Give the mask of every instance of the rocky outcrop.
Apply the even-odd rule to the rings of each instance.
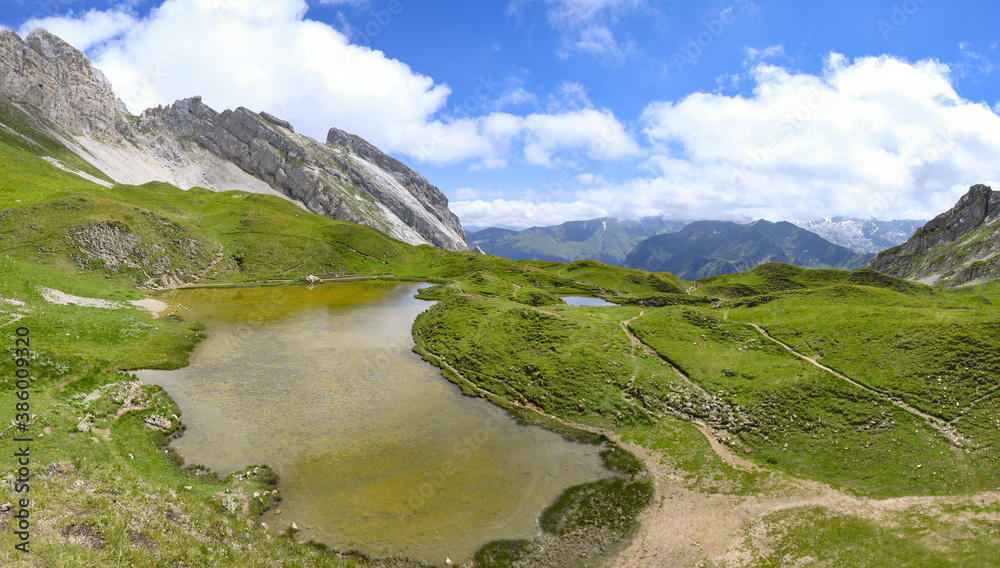
[[[950,287],[979,283],[1000,277],[1000,235],[997,231],[1000,226],[1000,193],[983,184],[973,185],[951,210],[936,217],[915,232],[911,238],[901,245],[881,252],[869,263],[868,268],[891,275],[928,284]]]
[[[115,96],[110,83],[101,71],[93,68],[86,56],[59,38],[42,29],[35,29],[23,40],[14,32],[0,29],[0,96],[13,101],[27,103],[39,109],[53,122],[70,133],[78,135],[90,135],[102,141],[118,143],[123,139],[121,130],[127,130],[127,108]]]
[[[41,28],[22,39],[12,31],[0,31],[0,98],[26,104],[22,110],[40,115],[38,121],[50,121],[58,131],[47,132],[115,181],[132,185],[161,180],[185,189],[196,186],[222,191],[233,190],[278,194],[308,210],[334,219],[367,225],[409,244],[429,244],[451,250],[467,250],[465,235],[444,194],[416,172],[357,137],[332,128],[325,144],[296,133],[289,122],[265,112],[256,113],[244,108],[217,112],[195,97],[145,111],[136,121],[116,97],[107,79],[81,52]]]
[[[294,132],[288,123],[266,113],[255,113],[245,108],[217,112],[203,103],[199,96],[145,111],[138,120],[138,136],[161,138],[165,135],[192,141],[209,152],[226,160],[290,198],[303,204],[307,210],[335,219],[371,226],[405,242],[416,244],[424,242],[450,250],[466,250],[464,233],[456,216],[449,211],[447,197],[419,174],[358,137],[331,128],[326,145]]]
[[[467,250],[464,231],[458,218],[449,210],[447,197],[420,174],[393,158],[385,154],[358,136],[352,135],[332,127],[327,135],[327,145],[342,149],[355,158],[352,163],[345,163],[346,174],[353,185],[362,188],[370,195],[385,205],[406,223],[422,234],[434,234],[436,224],[446,229],[442,232],[449,241],[457,235],[463,240],[460,246],[453,243],[433,242],[437,246],[454,250]],[[389,174],[390,179],[384,179],[381,172]]]
[[[80,226],[66,234],[66,242],[81,253],[69,256],[82,269],[103,268],[113,272],[131,274],[137,283],[145,287],[172,287],[192,281],[208,265],[212,252],[206,243],[200,242],[185,232],[183,228],[161,218],[156,220],[157,235],[144,238],[118,223],[91,223]]]

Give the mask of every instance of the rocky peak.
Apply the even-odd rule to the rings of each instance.
[[[236,190],[278,194],[310,211],[335,219],[366,225],[409,244],[429,244],[451,250],[466,250],[465,235],[444,194],[416,172],[356,136],[332,129],[325,144],[294,132],[291,123],[265,112],[257,113],[242,107],[217,113],[197,96],[145,111],[134,125],[124,104],[116,98],[108,79],[78,50],[43,29],[35,29],[23,40],[14,32],[0,30],[0,98],[29,105],[25,110],[79,155],[118,182],[136,184],[161,180],[186,189],[197,185],[218,190]]]
[[[29,33],[24,40],[12,31],[0,30],[0,95],[10,100],[29,104],[39,109],[53,122],[72,134],[87,135],[109,142],[122,141],[121,129],[128,129],[124,119],[127,113],[125,105],[115,97],[111,84],[99,70],[93,68],[85,55],[48,31],[40,28]]]
[[[931,284],[961,285],[981,280],[985,277],[992,275],[1000,247],[1000,235],[997,231],[997,223],[1000,219],[1000,193],[983,184],[972,185],[966,194],[961,197],[953,208],[937,216],[915,232],[911,238],[901,245],[882,252],[871,261],[869,268],[892,275]]]
[[[1000,194],[983,184],[972,185],[966,194],[962,196],[952,209],[937,216],[915,232],[912,238],[902,245],[902,253],[909,254],[931,249],[944,243],[951,242],[964,235],[973,231],[978,227],[988,221],[994,220],[1000,211]]]
[[[256,113],[242,107],[218,113],[203,103],[201,97],[193,97],[145,111],[139,118],[139,130],[168,134],[193,141],[213,154],[231,162],[247,173],[263,181],[289,198],[303,203],[306,209],[332,218],[371,226],[405,242],[416,244],[423,242],[451,250],[466,250],[465,236],[457,217],[449,211],[447,197],[419,174],[358,137],[333,129],[325,145],[296,133],[288,122],[267,113]]]

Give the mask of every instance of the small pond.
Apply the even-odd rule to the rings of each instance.
[[[372,555],[402,554],[440,564],[447,556],[457,563],[467,561],[479,546],[496,538],[525,538],[538,534],[537,517],[565,488],[605,477],[598,448],[569,442],[548,430],[518,424],[502,410],[483,400],[466,397],[412,350],[411,325],[417,315],[432,304],[412,298],[421,285],[380,282],[355,282],[292,286],[178,290],[161,297],[176,312],[206,325],[208,337],[195,348],[189,366],[175,371],[139,371],[140,380],[164,387],[181,409],[187,432],[173,443],[187,462],[205,464],[221,474],[266,462],[278,470],[283,501],[262,519],[278,532],[296,522],[301,540],[312,539],[343,550],[356,549]]]
[[[611,303],[599,298],[576,296],[564,296],[559,298],[567,304],[573,306],[615,306],[616,304]]]

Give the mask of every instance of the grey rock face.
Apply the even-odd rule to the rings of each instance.
[[[65,235],[67,242],[80,250],[83,256],[70,255],[82,269],[92,269],[91,263],[95,263],[104,268],[116,272],[129,270],[134,271],[136,283],[146,287],[172,287],[193,280],[195,275],[206,264],[211,253],[203,244],[189,237],[178,236],[183,231],[174,224],[160,223],[159,228],[163,237],[170,242],[169,249],[179,252],[180,258],[171,259],[166,248],[155,242],[144,241],[140,236],[126,229],[106,223],[91,223],[81,226]]]
[[[23,40],[14,31],[0,31],[0,98],[31,105],[61,130],[81,137],[79,154],[114,179],[131,175],[129,163],[150,174],[150,178],[187,188],[193,185],[182,180],[208,179],[206,154],[234,172],[209,188],[247,191],[249,186],[272,190],[310,211],[335,219],[366,225],[410,244],[429,244],[451,250],[467,250],[464,232],[443,193],[409,168],[359,138],[332,128],[325,144],[295,133],[290,123],[267,113],[258,114],[242,108],[217,112],[195,97],[143,112],[134,127],[124,103],[117,99],[107,78],[79,51],[43,29],[36,29]],[[82,143],[92,139],[104,144],[97,148]]]
[[[1000,193],[982,184],[973,185],[951,210],[937,216],[922,227],[908,240],[901,245],[882,252],[869,263],[868,268],[892,275],[931,284],[942,284],[946,286],[959,286],[1000,277],[1000,224]]]
[[[79,135],[91,135],[103,141],[119,142],[123,139],[119,129],[127,129],[125,105],[115,97],[110,83],[100,70],[94,69],[83,54],[62,40],[43,29],[35,29],[23,41],[14,31],[0,30],[0,95],[12,101],[28,103],[41,110],[53,122],[71,133]]]
[[[427,243],[450,250],[466,250],[465,235],[456,216],[449,211],[447,198],[419,174],[357,137],[332,128],[326,145],[295,133],[286,122],[265,113],[259,115],[241,107],[233,111],[216,112],[202,102],[201,97],[195,97],[145,111],[139,118],[139,133],[166,134],[193,141],[210,152],[227,160],[292,199],[303,203],[308,210],[331,218],[370,226],[402,240],[416,244],[411,232]],[[401,224],[410,230],[399,230]]]

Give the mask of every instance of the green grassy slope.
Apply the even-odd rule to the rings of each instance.
[[[254,514],[276,501],[266,478],[249,473],[244,478],[220,481],[192,466],[180,471],[163,434],[144,428],[141,420],[153,414],[170,417],[180,413],[163,391],[134,384],[126,371],[137,368],[173,368],[183,365],[202,328],[175,315],[160,320],[124,302],[141,298],[150,286],[182,282],[203,285],[296,280],[312,274],[323,278],[376,277],[430,279],[488,295],[504,285],[517,305],[562,303],[541,286],[576,294],[595,294],[600,288],[501,258],[406,245],[371,229],[310,214],[280,198],[237,192],[215,193],[196,188],[186,192],[161,183],[106,188],[60,170],[40,158],[61,152],[59,145],[25,143],[24,147],[0,139],[0,172],[17,172],[0,180],[0,336],[6,344],[0,370],[8,387],[15,370],[13,353],[16,329],[29,329],[33,340],[29,361],[33,372],[32,431],[40,435],[31,455],[44,471],[35,478],[34,516],[45,521],[34,538],[35,558],[54,566],[112,565],[121,559],[138,566],[203,563],[254,566],[416,566],[406,559],[368,559],[327,554],[259,529]],[[546,512],[565,534],[549,534],[540,543],[520,542],[519,557],[543,557],[559,566],[574,562],[580,550],[596,555],[620,541],[650,497],[651,486],[641,471],[624,470],[608,459],[622,475],[612,486],[631,488],[628,500],[602,485],[581,487]],[[44,297],[45,288],[114,303],[110,308],[50,304]],[[4,531],[0,556],[8,566],[16,537]],[[0,396],[4,409],[15,404],[13,389],[4,389]],[[2,488],[0,501],[14,501],[9,487]],[[597,515],[585,511],[618,511],[627,516]],[[579,529],[587,528],[590,541],[579,541]],[[603,444],[602,439],[579,433],[572,434]],[[19,128],[31,140],[39,133]]]
[[[886,288],[906,293],[933,294],[934,290],[930,287],[913,283],[867,269],[861,269],[853,272],[828,269],[806,269],[782,263],[765,263],[745,272],[700,278],[695,281],[695,287],[691,292],[701,295],[728,298],[759,296],[787,290],[807,289],[842,284],[846,284]]]
[[[1000,286],[943,292],[868,271],[806,270],[782,264],[765,264],[748,272],[685,282],[668,273],[651,273],[588,261],[569,263],[522,261],[406,245],[367,228],[314,216],[279,198],[235,192],[184,191],[162,184],[107,189],[53,167],[38,156],[61,150],[0,137],[0,340],[4,343],[0,408],[13,406],[14,332],[19,325],[31,328],[34,433],[48,426],[50,433],[37,439],[38,487],[39,557],[50,565],[115,565],[119,558],[140,566],[203,563],[256,566],[407,566],[405,560],[340,558],[260,530],[252,513],[274,501],[265,470],[226,482],[175,467],[162,435],[140,425],[145,415],[177,413],[167,394],[149,387],[130,391],[130,368],[183,366],[201,328],[176,316],[158,319],[130,306],[107,309],[48,304],[38,286],[116,302],[138,299],[163,275],[201,285],[295,280],[305,277],[387,277],[425,280],[437,284],[420,293],[439,302],[418,317],[412,328],[418,351],[468,394],[487,398],[522,418],[581,438],[604,442],[564,423],[618,434],[647,445],[690,489],[744,497],[773,489],[787,473],[812,478],[864,496],[956,495],[1000,490],[1000,408],[998,404]],[[481,551],[479,566],[575,566],[611,557],[637,529],[634,516],[652,499],[651,478],[624,458],[611,456],[622,475],[618,481],[575,489],[544,516],[550,531],[533,541],[494,543]],[[950,538],[963,520],[908,515],[895,526],[855,516],[837,520],[810,508],[765,518],[774,549],[761,552],[758,565],[783,565],[782,554],[862,567],[862,558],[914,559],[929,550],[926,542],[906,536],[918,533]],[[926,565],[981,565],[998,554],[992,538],[942,541]],[[692,422],[711,424],[734,452],[759,464],[759,470],[743,470],[721,461]],[[565,306],[558,295],[600,295],[623,305],[611,307]],[[847,376],[855,385],[789,352],[750,325],[754,323],[791,348]],[[96,258],[115,242],[134,242],[116,265]],[[8,531],[0,534],[0,557],[7,566],[14,536]],[[848,555],[837,548],[861,530],[867,534]],[[827,536],[806,543],[810,527],[823,527]],[[943,423],[956,436],[955,445],[934,426]],[[0,502],[13,500],[9,486],[0,487]]]

